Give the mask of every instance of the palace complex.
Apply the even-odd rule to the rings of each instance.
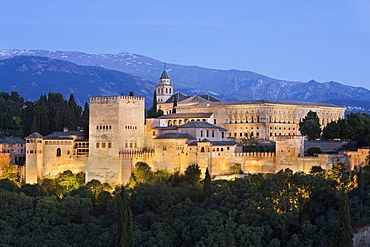
[[[86,172],[86,182],[95,179],[115,185],[128,182],[134,165],[138,162],[145,162],[154,170],[164,169],[183,172],[189,165],[198,164],[203,173],[207,167],[212,175],[231,174],[234,166],[240,166],[245,173],[274,173],[282,169],[289,168],[295,171],[308,171],[313,166],[319,166],[328,169],[339,160],[345,162],[350,169],[362,161],[369,151],[365,149],[350,153],[330,154],[323,154],[313,157],[304,156],[304,138],[298,131],[299,123],[310,110],[316,112],[323,126],[332,121],[344,118],[345,109],[331,104],[266,100],[230,101],[222,101],[210,95],[187,96],[181,93],[174,93],[174,89],[166,70],[164,70],[156,87],[158,107],[166,114],[158,118],[145,118],[144,98],[127,96],[90,97],[90,108],[89,139],[83,139],[83,133],[74,131],[55,132],[47,136],[34,133],[26,138],[26,155],[25,182],[36,183],[47,176],[54,176],[66,170]],[[264,152],[243,152],[242,138],[250,138],[255,137],[258,144],[265,147]]]

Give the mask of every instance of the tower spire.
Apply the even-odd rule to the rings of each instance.
[[[156,85],[157,95],[157,102],[159,103],[163,103],[173,95],[173,86],[166,70],[166,64],[165,62],[163,63],[164,69],[159,79],[159,83]]]

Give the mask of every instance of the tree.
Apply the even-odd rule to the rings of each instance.
[[[203,191],[203,199],[205,199],[211,197],[212,193],[211,182],[211,178],[209,173],[208,166],[206,169],[204,182]]]
[[[178,95],[174,95],[173,100],[173,102],[172,113],[176,113],[177,101],[177,97],[176,96]]]
[[[360,165],[358,176],[358,195],[362,202],[364,201],[365,197],[365,185],[364,181],[363,170],[362,165]]]
[[[87,139],[88,139],[89,135],[89,106],[87,102],[86,101],[82,115],[82,126],[84,130],[84,138]]]
[[[150,118],[156,118],[163,115],[164,114],[163,110],[159,109],[157,111],[157,102],[156,89],[154,92],[153,98],[153,102],[152,107],[148,110],[147,111],[147,117]]]
[[[319,125],[313,120],[309,119],[311,120],[307,120],[304,122],[299,123],[300,126],[299,131],[300,131],[302,135],[307,136],[309,140],[314,140],[320,137],[321,130]]]
[[[87,183],[86,186],[91,190],[92,194],[92,200],[94,207],[97,203],[97,198],[99,194],[103,189],[103,185],[102,184],[99,180],[93,179]]]
[[[121,191],[117,194],[116,199],[118,217],[117,218],[117,235],[115,245],[117,247],[122,247],[120,246],[129,247],[134,246],[133,241],[133,233],[132,214],[127,202],[127,196],[124,187],[121,187]]]
[[[134,175],[134,179],[136,182],[143,183],[148,183],[152,181],[153,177],[153,172],[151,171],[151,167],[147,164],[143,162],[137,162],[135,165],[134,172],[133,170]]]
[[[309,140],[314,140],[320,137],[321,132],[320,123],[319,119],[316,112],[309,111],[306,116],[299,124],[299,131],[300,131],[302,135],[307,136]]]
[[[84,184],[85,176],[83,172],[77,173],[78,174],[73,174],[73,172],[69,170],[68,170],[61,173],[59,174],[57,178],[57,180],[64,190],[68,192],[74,189],[76,189],[80,186]]]
[[[352,247],[353,245],[353,233],[351,225],[351,220],[349,211],[348,198],[347,194],[345,193],[343,189],[342,188],[341,197],[341,201],[339,210],[339,214],[337,222],[334,233],[334,237],[333,246],[336,247]]]
[[[340,125],[335,121],[331,121],[333,122],[328,123],[326,127],[323,130],[322,137],[327,140],[338,139],[340,138]]]
[[[18,166],[16,165],[8,164],[4,164],[2,168],[2,177],[1,175],[0,179],[5,179],[7,178],[17,183],[18,181],[19,183],[19,175]]]
[[[200,179],[201,171],[198,165],[197,164],[193,164],[193,165],[188,166],[185,171],[185,175],[186,181],[190,184],[194,185],[198,183]]]

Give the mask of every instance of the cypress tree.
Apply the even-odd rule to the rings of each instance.
[[[364,183],[363,172],[362,165],[360,165],[360,167],[358,175],[358,195],[362,202],[364,201],[365,197],[365,188]]]
[[[36,132],[38,132],[37,124],[36,119],[36,115],[34,115],[33,118],[31,130],[31,133]]]
[[[157,97],[156,90],[154,90],[153,101],[152,107],[155,113],[156,111],[157,113]]]
[[[73,94],[70,94],[70,97],[68,101],[68,108],[71,110],[73,118],[73,128],[70,130],[77,130],[77,126],[82,126],[82,117],[81,112],[82,114],[82,109],[76,102]]]
[[[337,223],[335,228],[333,246],[336,247],[352,247],[353,245],[353,234],[351,224],[351,220],[349,211],[348,198],[347,194],[345,193],[343,189],[342,188],[341,197],[341,202],[339,210],[339,215]]]
[[[210,173],[209,175],[208,166],[206,169],[204,182],[203,191],[203,199],[205,199],[211,197],[212,193],[211,182]]]
[[[130,209],[127,203],[127,196],[124,187],[121,187],[121,191],[117,194],[116,199],[118,213],[117,222],[117,235],[115,245],[117,247],[126,246],[124,247],[129,247],[134,246],[133,241],[133,233],[132,214]]]
[[[156,118],[163,115],[163,111],[161,109],[157,110],[157,100],[156,91],[154,91],[153,99],[153,103],[151,108],[148,110],[147,111],[147,117],[150,118]]]
[[[82,123],[84,124],[82,124],[84,131],[84,138],[87,139],[88,139],[89,133],[89,106],[87,102],[86,101],[84,108],[84,110],[82,114]]]
[[[174,95],[173,105],[172,112],[172,113],[176,113],[177,100],[177,96],[176,98],[177,95]]]
[[[43,135],[46,135],[50,133],[49,129],[48,110],[48,103],[46,95],[41,95],[39,101],[38,99],[37,103],[39,106],[39,128],[39,133]]]

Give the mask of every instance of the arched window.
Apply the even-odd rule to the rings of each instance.
[[[171,95],[171,89],[170,87],[169,92]]]
[[[61,156],[61,149],[59,148],[57,148],[56,152],[56,156],[59,157]]]
[[[201,152],[204,152],[205,151],[203,146],[202,148],[201,146]]]
[[[203,137],[203,130],[200,130],[200,136]]]
[[[168,93],[168,89],[166,87],[166,95]]]
[[[214,133],[215,134],[213,129],[212,132],[212,137],[214,137]]]

